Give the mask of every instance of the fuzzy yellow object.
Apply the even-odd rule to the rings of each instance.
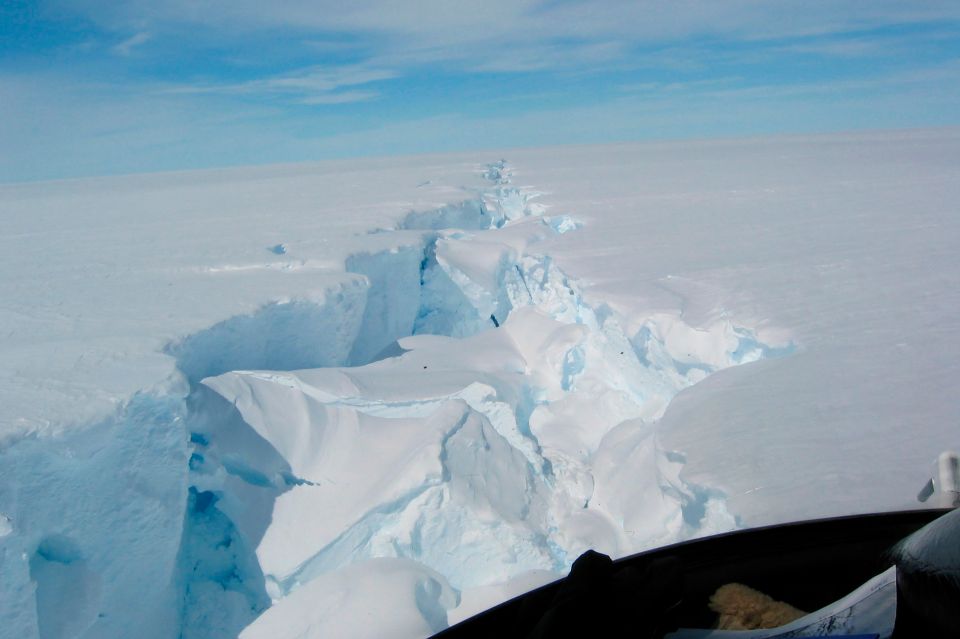
[[[769,596],[745,585],[737,583],[731,583],[720,587],[710,598],[709,608],[720,615],[717,628],[727,630],[748,630],[780,627],[807,614],[786,603],[774,600]]]

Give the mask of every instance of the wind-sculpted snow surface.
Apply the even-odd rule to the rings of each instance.
[[[322,310],[354,328],[310,334],[337,357],[316,360],[329,367],[295,371],[237,370],[204,380],[194,393],[190,424],[195,441],[184,552],[199,556],[210,539],[193,533],[198,496],[210,495],[202,516],[222,512],[222,532],[240,552],[228,585],[208,568],[188,570],[184,636],[210,632],[209,620],[229,607],[252,618],[263,608],[262,591],[272,600],[272,608],[244,631],[243,637],[318,636],[343,632],[354,622],[347,611],[360,600],[376,597],[415,601],[424,630],[442,629],[459,593],[480,591],[495,584],[529,583],[528,575],[561,575],[581,552],[591,547],[616,556],[737,525],[719,492],[682,481],[682,455],[661,449],[653,425],[676,393],[714,371],[782,352],[760,343],[749,330],[726,321],[697,329],[668,314],[651,316],[635,335],[626,335],[612,309],[587,303],[577,284],[535,246],[547,235],[577,228],[570,218],[544,218],[525,190],[512,187],[510,166],[501,161],[486,170],[494,185],[478,202],[407,215],[403,228],[430,229],[414,259],[410,248],[351,257],[347,269],[365,275],[365,310],[339,292]],[[233,350],[219,336],[244,334],[215,327],[210,336],[189,338],[178,350],[193,362],[197,344],[215,341],[223,352]],[[409,562],[391,565],[408,577],[380,581],[376,567],[385,557]],[[287,328],[267,322],[260,332]],[[350,582],[348,593],[333,584]]]

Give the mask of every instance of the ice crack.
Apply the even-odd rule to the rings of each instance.
[[[126,504],[89,531],[76,535],[38,534],[24,560],[3,565],[23,583],[36,583],[35,606],[43,634],[92,632],[119,637],[115,612],[133,605],[125,591],[136,592],[120,561],[108,562],[90,552],[96,538],[115,538],[124,549],[144,546],[130,540],[150,521],[149,544],[155,556],[139,568],[158,588],[143,615],[159,633],[174,631],[182,637],[232,638],[270,607],[297,599],[299,590],[367,561],[396,557],[398,574],[420,565],[429,577],[411,597],[437,630],[451,591],[504,582],[530,570],[561,571],[588,546],[618,555],[735,525],[721,492],[684,481],[682,455],[660,448],[655,424],[677,392],[726,367],[791,353],[793,344],[766,344],[751,329],[724,318],[707,326],[689,326],[678,315],[651,314],[629,335],[626,320],[601,302],[593,302],[551,255],[534,250],[543,237],[575,231],[581,224],[568,215],[547,216],[539,191],[517,184],[517,171],[504,160],[479,168],[490,184],[465,201],[402,216],[394,248],[350,255],[341,285],[293,299],[276,300],[167,345],[183,379],[164,390],[135,396],[113,418],[62,441],[62,449],[42,454],[29,440],[17,445],[14,474],[28,468],[52,486],[77,482],[99,498]],[[125,471],[140,498],[135,503],[85,462],[85,451]],[[31,522],[7,517],[0,513],[0,544]],[[21,627],[37,629],[36,613],[28,612]],[[69,514],[83,504],[56,501]],[[266,249],[281,256],[287,249],[280,243]]]
[[[735,525],[721,492],[682,480],[683,456],[660,448],[654,424],[677,392],[722,368],[789,353],[792,347],[764,345],[750,329],[725,319],[706,327],[687,326],[678,315],[651,315],[634,335],[625,334],[623,319],[605,305],[593,305],[550,255],[535,254],[499,238],[506,227],[528,223],[528,248],[546,232],[563,233],[579,227],[568,215],[546,219],[536,191],[514,186],[514,169],[502,160],[483,169],[492,186],[474,199],[428,211],[407,213],[397,228],[424,231],[422,246],[349,257],[346,269],[363,277],[349,295],[337,295],[326,309],[344,325],[325,359],[326,373],[240,372],[227,374],[210,386],[238,407],[235,427],[250,429],[294,466],[280,470],[304,481],[274,495],[273,519],[257,553],[273,599],[280,603],[298,586],[357,561],[379,557],[411,559],[431,567],[459,588],[505,580],[527,569],[563,570],[569,558],[590,546],[618,555]],[[380,480],[332,462],[331,454],[350,456],[356,442],[377,442],[379,430],[399,426],[410,455],[387,470],[406,478],[403,493],[373,497]],[[339,486],[359,481],[367,504],[332,527],[328,519],[313,525],[296,513],[334,507]],[[312,552],[293,562],[273,558],[272,529],[284,529],[287,517],[298,517],[295,538],[321,540]],[[288,395],[298,408],[278,420],[273,393]],[[289,449],[294,431],[298,438],[317,442]],[[441,424],[451,409],[458,416],[452,426]],[[410,385],[402,380],[414,374],[424,381]]]

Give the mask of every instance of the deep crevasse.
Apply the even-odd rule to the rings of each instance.
[[[750,330],[727,321],[692,328],[673,315],[653,315],[631,336],[610,308],[586,303],[578,286],[535,246],[545,235],[575,230],[580,224],[568,216],[547,216],[534,191],[512,185],[512,168],[500,161],[483,169],[492,186],[473,200],[407,215],[397,227],[406,234],[394,249],[349,257],[344,283],[323,293],[269,303],[253,314],[231,318],[169,346],[187,383],[140,394],[104,423],[91,425],[51,446],[28,439],[0,452],[19,483],[0,485],[2,503],[37,503],[17,511],[15,535],[0,528],[2,583],[11,611],[6,627],[21,637],[124,636],[134,624],[157,637],[232,637],[262,614],[243,636],[333,631],[353,604],[336,596],[348,582],[363,596],[391,601],[398,618],[383,620],[399,633],[424,635],[444,627],[461,591],[534,574],[559,574],[587,546],[617,555],[734,525],[719,492],[682,481],[682,455],[659,448],[653,423],[678,391],[721,368],[790,352],[760,343]],[[97,451],[90,462],[75,461],[84,447]]]
[[[512,171],[503,161],[486,168],[493,187],[480,198],[430,212],[408,214],[399,228],[428,230],[414,282],[407,248],[351,258],[347,266],[367,277],[367,309],[347,360],[353,367],[298,372],[234,372],[204,382],[236,411],[231,423],[254,431],[291,466],[282,470],[258,467],[258,458],[230,441],[234,431],[217,433],[204,447],[247,462],[257,480],[212,485],[211,490],[235,500],[222,506],[234,522],[243,520],[242,505],[267,491],[276,499],[267,521],[255,521],[250,538],[275,608],[247,630],[245,636],[275,633],[280,615],[304,616],[289,603],[297,590],[361,562],[386,557],[413,561],[420,585],[437,581],[417,572],[423,565],[444,579],[431,591],[452,606],[448,593],[508,581],[537,570],[560,574],[589,546],[617,555],[735,526],[719,491],[689,485],[681,479],[682,454],[659,449],[653,423],[678,391],[721,368],[790,352],[760,344],[751,331],[725,320],[709,327],[689,327],[672,315],[651,316],[634,336],[627,336],[611,308],[586,304],[578,287],[549,257],[530,250],[545,234],[572,231],[579,224],[567,216],[546,218],[535,193],[511,186]],[[325,618],[304,622],[320,635],[338,621]],[[436,617],[423,613],[424,629],[438,630]],[[311,602],[332,596],[313,587]],[[216,465],[197,474],[217,474]],[[277,478],[294,475],[296,484]]]

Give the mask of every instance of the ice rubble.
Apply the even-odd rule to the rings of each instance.
[[[562,572],[588,546],[616,555],[736,525],[720,493],[682,480],[683,456],[660,448],[653,424],[677,392],[722,368],[788,352],[760,343],[751,331],[724,318],[708,326],[687,326],[678,315],[651,314],[632,335],[610,307],[587,301],[577,284],[535,246],[547,236],[574,230],[581,224],[568,216],[548,216],[535,191],[514,186],[510,165],[501,161],[485,168],[491,186],[474,200],[407,215],[396,228],[405,236],[391,249],[351,255],[344,266],[353,275],[323,292],[266,304],[253,314],[235,316],[167,346],[181,374],[166,385],[139,393],[113,416],[51,443],[27,437],[2,451],[4,466],[33,485],[0,483],[0,503],[37,503],[38,509],[18,508],[19,520],[0,519],[0,578],[5,596],[3,630],[16,637],[126,636],[135,623],[143,637],[250,637],[353,632],[357,619],[348,612],[371,597],[395,602],[378,625],[425,635],[473,612],[491,588],[504,595]],[[55,511],[63,526],[49,529]]]

